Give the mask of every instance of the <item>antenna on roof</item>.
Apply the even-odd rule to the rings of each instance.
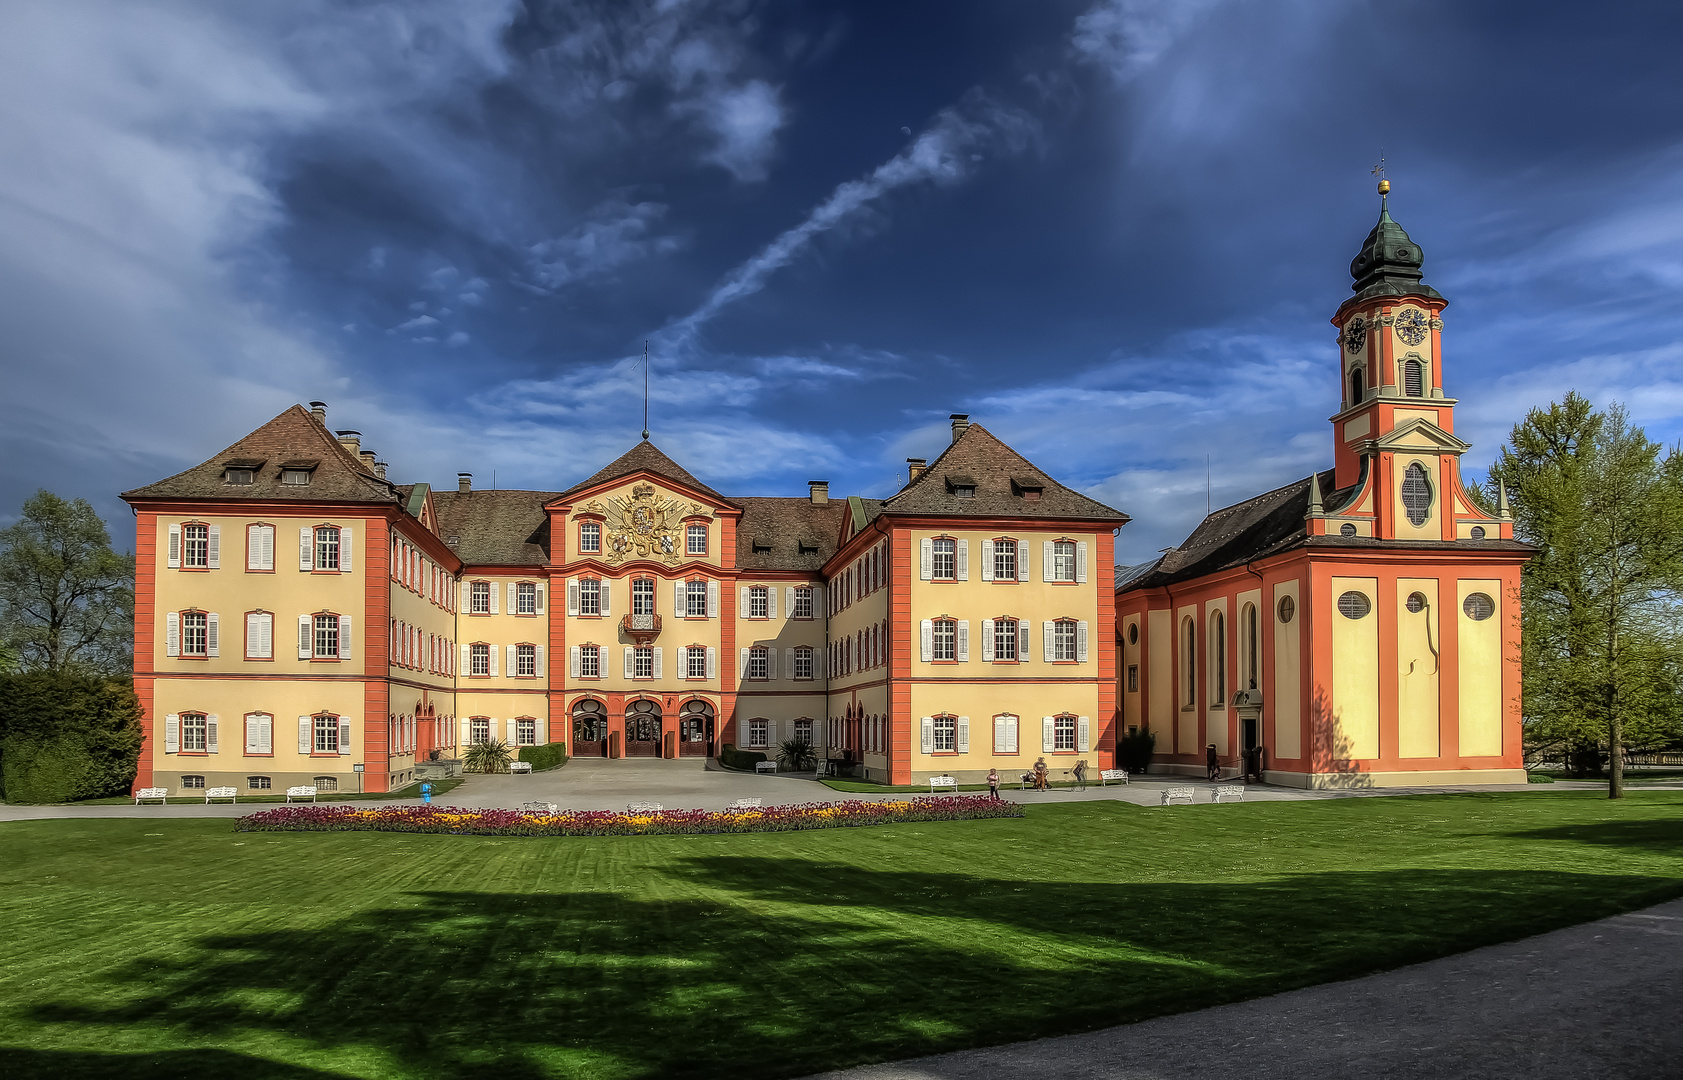
[[[1207,452],[1206,459],[1206,516],[1211,512],[1211,492],[1210,467],[1211,455]]]
[[[645,372],[645,380],[643,408],[643,421],[642,440],[648,441],[650,434],[648,427],[648,401],[649,379],[649,362],[648,341],[646,338],[643,360],[643,364]]]

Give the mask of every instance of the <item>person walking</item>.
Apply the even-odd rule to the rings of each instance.
[[[1207,779],[1212,782],[1219,781],[1220,766],[1215,744],[1207,744],[1206,764],[1207,768]]]
[[[999,789],[1000,778],[996,768],[991,768],[986,778],[986,782],[988,786],[990,798],[996,801],[1000,800]]]
[[[1073,772],[1078,791],[1085,791],[1086,787],[1088,764],[1085,759],[1080,759],[1074,767]]]

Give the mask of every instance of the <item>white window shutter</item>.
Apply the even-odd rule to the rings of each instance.
[[[581,677],[581,647],[576,645],[569,647],[569,672],[571,677],[576,679]]]
[[[460,659],[459,674],[467,674],[471,673],[471,644],[462,644],[460,647]]]
[[[689,647],[680,646],[675,648],[675,677],[682,679],[688,678],[688,665]]]
[[[623,652],[624,677],[627,679],[633,678],[635,671],[634,648],[630,646],[625,646]]]
[[[307,755],[312,752],[313,724],[313,717],[301,714],[298,718],[298,754]]]
[[[518,671],[518,667],[516,659],[516,653],[517,647],[513,645],[507,645],[505,648],[505,671],[511,677],[516,675]]]
[[[490,581],[488,590],[489,614],[500,614],[501,585],[495,581]]]
[[[750,606],[749,602],[750,588],[745,586],[740,589],[739,610],[739,618],[746,619],[749,617]]]
[[[922,580],[931,580],[932,570],[932,538],[923,538],[920,542],[921,559],[920,564],[920,576]]]
[[[166,655],[172,657],[180,656],[180,622],[179,613],[173,611],[166,613]]]
[[[1085,664],[1088,660],[1088,624],[1085,620],[1077,622],[1076,660]]]
[[[511,746],[516,746],[518,741],[517,732],[518,720],[509,717],[506,721],[506,742]]]
[[[663,658],[664,648],[657,646],[652,648],[652,677],[658,680],[663,678]]]
[[[1007,753],[1007,740],[1006,731],[1007,717],[997,715],[994,719],[993,748],[995,753]]]
[[[182,528],[180,524],[169,524],[168,529],[167,567],[172,568],[181,568]]]
[[[171,713],[165,717],[165,744],[164,749],[165,753],[179,753],[179,715]]]
[[[745,679],[748,677],[749,667],[750,651],[747,647],[740,650],[740,658],[739,679]]]
[[[339,619],[339,630],[338,653],[339,659],[347,660],[352,658],[352,616],[342,615]]]
[[[1018,539],[1016,543],[1017,551],[1017,580],[1022,583],[1031,580],[1029,545],[1026,541]]]
[[[544,607],[545,599],[545,585],[540,583],[535,586],[535,610],[537,614],[543,614],[545,609]]]
[[[775,620],[778,616],[778,605],[777,600],[778,592],[775,586],[767,586],[767,617]]]
[[[499,675],[499,651],[495,644],[488,646],[488,675],[495,677]]]
[[[255,525],[247,527],[247,570],[259,570],[264,568],[262,564],[262,542],[261,537],[265,527]]]
[[[968,559],[969,543],[968,539],[958,539],[955,544],[956,554],[956,579],[960,581],[967,581],[969,577]]]
[[[768,647],[766,651],[767,655],[767,672],[766,676],[768,680],[775,680],[777,677],[777,651],[775,647]]]
[[[980,579],[985,582],[990,582],[994,580],[994,542],[990,539],[985,539],[980,544],[982,562]]]
[[[339,754],[344,755],[349,754],[351,750],[352,724],[351,718],[346,716],[339,716]]]
[[[516,614],[519,610],[517,601],[518,583],[514,582],[510,582],[506,584],[508,597],[506,609],[509,614]]]
[[[260,531],[262,543],[262,562],[261,569],[271,571],[275,568],[274,560],[276,527],[272,525],[265,525],[260,527]]]
[[[259,725],[260,717],[248,714],[244,719],[244,749],[247,754],[259,753]]]
[[[970,718],[966,716],[958,716],[957,721],[956,748],[959,753],[968,753],[970,749]]]
[[[707,647],[706,650],[705,668],[706,678],[711,680],[716,678],[717,660],[717,651],[716,647]]]
[[[961,662],[969,662],[969,620],[958,620],[956,630],[956,659]]]
[[[220,569],[220,526],[211,524],[208,528],[207,555],[207,566],[211,569]]]
[[[354,530],[347,526],[340,529],[340,564],[339,569],[345,573],[354,570]]]
[[[1008,740],[1007,753],[1016,754],[1019,750],[1019,729],[1020,719],[1014,715],[1007,718],[1007,729]]]
[[[981,621],[982,647],[982,661],[987,662],[994,661],[994,620],[986,619]]]
[[[304,527],[299,530],[300,539],[299,548],[299,570],[308,572],[314,568],[314,530],[309,527]]]
[[[1055,623],[1050,620],[1043,623],[1043,659],[1048,662],[1052,661],[1055,657]]]
[[[934,753],[933,718],[928,716],[920,718],[921,738],[921,750],[925,755]]]
[[[273,718],[264,715],[258,717],[258,738],[257,753],[268,755],[273,753]]]
[[[545,647],[540,644],[534,646],[535,655],[534,658],[534,671],[537,677],[542,678],[547,678],[547,672],[545,666]]]
[[[1076,582],[1081,583],[1086,583],[1088,579],[1088,541],[1079,541],[1076,545]]]
[[[219,657],[219,613],[209,611],[206,615],[206,652],[208,657]]]
[[[1077,737],[1077,751],[1086,753],[1090,751],[1090,718],[1086,716],[1080,716],[1078,720]]]
[[[687,613],[687,605],[686,582],[677,579],[673,584],[674,614],[675,618],[684,618]]]
[[[720,593],[718,580],[708,580],[707,585],[707,612],[708,618],[718,618]]]
[[[767,720],[767,743],[768,747],[774,747],[778,746],[777,730],[777,722],[774,720]]]
[[[1055,747],[1054,717],[1048,716],[1043,718],[1043,752],[1050,753],[1054,751]]]
[[[785,610],[788,617],[793,618],[796,611],[795,593],[796,591],[794,586],[788,586],[785,590]]]
[[[311,659],[313,655],[313,640],[312,617],[306,614],[298,616],[298,659],[303,660]]]
[[[932,620],[926,619],[921,621],[921,653],[923,662],[931,662],[933,658],[933,629]]]
[[[1030,659],[1031,625],[1030,620],[1021,620],[1018,625],[1019,648],[1018,653],[1018,661],[1026,661]]]
[[[580,587],[578,578],[569,578],[566,585],[566,610],[568,615],[577,616],[580,611]]]
[[[1042,542],[1042,582],[1051,582],[1054,566],[1054,541],[1047,540]]]
[[[212,754],[219,753],[219,714],[207,714],[206,721],[206,752]]]
[[[601,616],[606,617],[611,616],[611,579],[602,578],[599,583],[599,611]]]
[[[786,677],[792,679],[795,677],[796,668],[794,659],[796,651],[792,648],[784,650],[784,669]]]

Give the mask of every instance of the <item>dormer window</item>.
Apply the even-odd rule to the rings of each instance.
[[[953,492],[955,497],[963,499],[973,499],[975,496],[975,485],[954,485]]]
[[[1044,484],[1037,479],[1029,478],[1013,477],[1011,481],[1013,494],[1018,496],[1029,502],[1038,502],[1042,496]]]
[[[758,554],[770,553],[772,549],[770,541],[761,537],[754,537],[751,541],[751,546],[753,553]]]
[[[254,481],[254,470],[246,467],[233,467],[225,470],[224,477],[226,483],[232,485],[251,485]]]
[[[310,484],[311,471],[307,469],[294,469],[288,468],[281,471],[281,482],[286,485],[303,486]]]

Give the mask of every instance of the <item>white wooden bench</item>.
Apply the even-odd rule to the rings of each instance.
[[[205,803],[210,803],[214,800],[225,799],[237,803],[237,787],[215,787],[205,790]]]
[[[777,773],[777,762],[768,760],[755,763],[755,773]]]
[[[957,779],[952,776],[934,776],[929,778],[930,794],[936,794],[938,789],[947,789],[956,794],[957,786]]]
[[[285,802],[290,802],[297,798],[301,799],[306,798],[312,802],[316,801],[317,788],[313,786],[292,786],[287,789]]]
[[[525,801],[521,810],[526,813],[532,813],[555,814],[558,809],[558,804],[542,801]]]
[[[139,805],[144,800],[156,799],[162,804],[166,803],[168,792],[167,788],[146,788],[135,791],[135,805]]]
[[[1165,806],[1177,803],[1184,803],[1191,806],[1195,801],[1195,787],[1172,787],[1163,789],[1160,793],[1160,805]]]
[[[756,809],[762,807],[762,799],[757,797],[752,798],[742,798],[735,801],[728,806],[726,810],[737,810]]]
[[[532,772],[533,768],[532,763],[524,761],[514,761],[509,763],[509,773],[519,773],[528,774]]]
[[[1243,802],[1245,790],[1243,786],[1233,785],[1212,785],[1211,794],[1211,801],[1216,804],[1225,800]]]
[[[660,812],[664,809],[662,804],[645,802],[643,803],[632,803],[627,805],[627,813],[634,814],[651,813]]]
[[[1101,786],[1105,786],[1112,781],[1117,781],[1124,785],[1130,785],[1129,776],[1126,770],[1120,769],[1107,769],[1100,772],[1101,780]]]

